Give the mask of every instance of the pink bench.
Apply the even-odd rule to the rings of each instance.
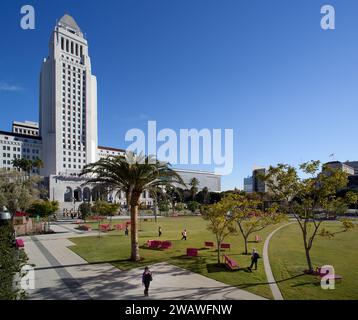
[[[222,243],[220,247],[222,249],[229,249],[230,250],[231,249],[231,245],[226,243]]]
[[[226,266],[231,270],[238,270],[239,268],[239,266],[237,262],[229,257],[230,256],[224,255],[224,261]]]
[[[205,247],[214,247],[214,242],[205,242]]]
[[[100,231],[106,232],[110,230],[110,225],[108,224],[103,224],[101,225],[100,226]]]
[[[328,276],[329,270],[326,270],[326,273],[322,272],[322,268],[321,267],[317,267],[315,272],[320,278],[324,277],[328,280],[335,280],[340,281],[344,278],[340,275],[336,274],[329,274]]]
[[[16,239],[16,246],[18,249],[26,247],[25,246],[25,245],[22,239]]]
[[[198,249],[194,248],[187,248],[187,256],[193,257],[197,257],[198,255]]]
[[[172,248],[172,242],[168,241],[163,241],[161,244],[161,249],[168,249]]]
[[[162,241],[156,240],[148,240],[147,242],[147,246],[150,248],[160,248],[162,245]]]

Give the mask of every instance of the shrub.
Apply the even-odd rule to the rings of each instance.
[[[86,218],[91,215],[91,204],[89,203],[83,203],[79,206],[79,210],[81,214],[81,218],[85,221],[86,221]]]
[[[195,201],[192,201],[187,204],[187,208],[193,213],[194,213],[199,209],[200,205],[199,203]]]

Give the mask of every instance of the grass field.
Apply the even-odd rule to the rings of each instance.
[[[335,269],[336,273],[343,276],[343,281],[335,285],[335,290],[323,290],[320,285],[319,281],[316,277],[308,275],[302,275],[302,271],[307,268],[302,241],[302,237],[298,225],[294,224],[284,228],[277,232],[271,240],[269,250],[270,262],[276,281],[280,281],[279,286],[285,299],[354,299],[358,299],[358,228],[348,232],[337,233],[333,239],[329,240],[325,238],[319,237],[315,240],[312,250],[312,258],[314,266],[332,265]],[[325,222],[324,227],[334,232],[338,232],[342,230],[338,222]]]
[[[232,249],[226,252],[242,266],[242,270],[232,272],[223,267],[217,267],[217,252],[212,249],[204,249],[204,241],[215,241],[214,235],[206,229],[207,222],[200,217],[179,217],[175,218],[159,218],[157,223],[153,222],[141,222],[142,230],[139,234],[140,251],[141,257],[145,259],[139,263],[135,263],[128,261],[130,254],[130,238],[124,236],[124,232],[113,231],[108,235],[100,237],[85,237],[70,239],[77,245],[70,248],[76,253],[91,263],[100,262],[108,262],[123,270],[150,265],[162,261],[166,261],[172,264],[192,271],[222,282],[244,289],[267,298],[272,298],[271,292],[269,288],[264,270],[262,259],[259,260],[258,270],[251,273],[246,269],[250,263],[250,256],[243,255],[244,247],[242,239],[238,235],[228,238],[225,242],[232,244]],[[173,242],[173,248],[165,251],[149,249],[145,248],[144,244],[151,239],[158,239],[158,226],[162,226],[163,234],[160,240],[169,240]],[[195,258],[187,258],[185,254],[188,247],[200,248],[199,257]],[[259,243],[250,242],[249,245],[249,251],[254,247],[262,254],[263,242]],[[259,233],[264,240],[269,233],[278,226],[271,226]],[[185,227],[188,232],[188,241],[181,240],[181,232]],[[93,227],[97,226],[93,223]]]

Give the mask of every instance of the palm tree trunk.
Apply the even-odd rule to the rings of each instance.
[[[131,260],[134,261],[138,261],[140,260],[139,249],[138,230],[137,222],[138,218],[138,205],[131,205],[130,212],[131,210]]]

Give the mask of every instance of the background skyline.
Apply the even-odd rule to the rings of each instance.
[[[38,120],[39,73],[42,60],[47,56],[49,39],[57,20],[67,13],[73,16],[87,37],[93,72],[98,78],[98,121],[99,145],[125,148],[124,136],[129,129],[138,128],[146,131],[147,120],[157,120],[158,129],[171,128],[177,131],[182,128],[233,128],[235,132],[234,149],[234,173],[222,179],[223,190],[243,186],[243,178],[251,174],[253,166],[266,166],[280,162],[295,164],[313,159],[329,161],[329,155],[334,153],[337,160],[358,160],[358,155],[354,149],[358,136],[356,128],[358,96],[358,45],[356,39],[358,26],[355,22],[358,5],[354,0],[328,2],[336,8],[336,30],[326,32],[320,28],[320,8],[327,2],[316,0],[235,1],[199,0],[169,1],[165,0],[87,1],[36,1],[26,2],[15,0],[0,3],[0,33],[3,49],[0,55],[0,105],[2,109],[0,120],[0,130],[10,130],[12,120]],[[20,25],[20,7],[26,4],[33,5],[36,11],[36,30],[21,30]],[[212,170],[211,166],[193,166],[192,169]]]

